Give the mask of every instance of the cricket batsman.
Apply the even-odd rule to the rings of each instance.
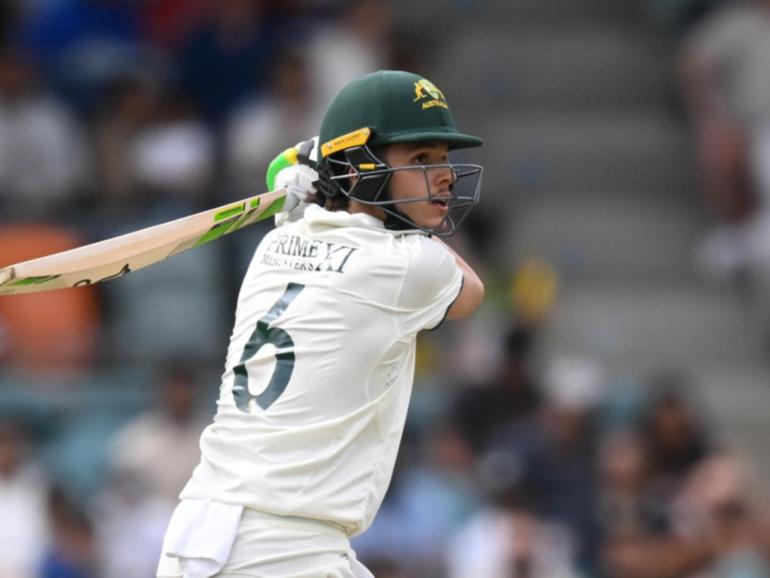
[[[159,578],[360,578],[372,576],[353,553],[348,539],[369,527],[389,484],[406,417],[414,375],[416,338],[420,331],[437,327],[443,320],[468,317],[481,304],[485,288],[475,271],[437,237],[452,233],[479,196],[482,167],[449,162],[453,149],[481,146],[482,140],[457,131],[445,95],[425,78],[404,71],[380,71],[352,81],[330,102],[317,138],[284,151],[268,170],[269,189],[285,187],[289,192],[278,225],[258,245],[241,288],[214,421],[201,436],[202,459],[183,491],[168,527],[157,574]]]

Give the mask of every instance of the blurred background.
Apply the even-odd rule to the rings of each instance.
[[[485,165],[482,200],[453,242],[484,276],[489,294],[479,315],[421,336],[415,392],[395,476],[378,519],[353,545],[379,578],[674,577],[770,577],[770,374],[768,363],[770,324],[770,196],[770,0],[428,0],[6,0],[0,3],[0,266],[102,239],[262,192],[266,165],[278,151],[316,134],[325,105],[339,88],[358,75],[382,68],[408,69],[426,75],[446,93],[460,129],[483,137],[486,145],[461,157]],[[239,283],[258,240],[272,225],[264,223],[121,279],[94,287],[0,299],[0,578],[152,578],[168,516],[198,458],[198,434],[213,414]]]

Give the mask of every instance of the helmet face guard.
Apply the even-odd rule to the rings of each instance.
[[[361,203],[382,209],[388,216],[385,222],[387,228],[397,230],[418,229],[430,234],[445,236],[453,234],[479,199],[483,169],[480,165],[451,163],[390,167],[378,158],[367,145],[363,144],[344,149],[340,154],[324,158],[319,167],[320,182],[319,189],[329,197],[340,193]],[[440,224],[435,227],[428,227],[416,223],[400,210],[400,206],[422,202],[432,203],[437,202],[445,203],[447,211]],[[402,171],[422,171],[424,186],[406,198],[394,199],[390,196],[389,185],[392,175]],[[431,177],[435,170],[448,170],[453,174],[448,198],[445,193],[437,197],[431,189]]]

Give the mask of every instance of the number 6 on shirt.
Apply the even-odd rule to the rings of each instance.
[[[240,363],[233,368],[234,376],[233,396],[238,409],[248,414],[254,400],[263,410],[271,406],[284,391],[292,375],[295,361],[294,343],[290,335],[281,328],[268,326],[280,316],[303,289],[305,285],[294,283],[289,283],[285,291],[264,316],[258,321],[255,329],[244,348]],[[248,374],[245,364],[266,344],[272,344],[275,348],[276,364],[269,383],[262,393],[256,396],[250,393],[248,385]]]

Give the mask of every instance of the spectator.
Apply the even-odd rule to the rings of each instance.
[[[275,142],[300,142],[312,137],[321,120],[311,115],[311,103],[316,100],[313,94],[310,74],[305,57],[299,52],[286,52],[279,59],[271,72],[268,86],[263,93],[255,95],[232,113],[227,122],[225,141],[226,163],[229,186],[236,191],[236,198],[262,190],[267,166],[276,154]],[[255,82],[259,86],[264,79],[260,78]]]
[[[399,569],[407,576],[435,577],[444,575],[444,553],[452,535],[468,520],[478,506],[478,496],[472,480],[476,457],[452,423],[436,423],[431,426],[425,448],[413,449],[408,441],[402,444],[396,474],[377,519],[365,533],[353,539],[352,543],[362,560],[397,560]]]
[[[110,87],[108,99],[94,125],[93,138],[98,170],[100,199],[106,206],[116,205],[122,208],[138,208],[141,201],[159,201],[164,203],[184,200],[183,204],[196,206],[210,192],[216,159],[214,136],[202,120],[192,102],[170,86],[166,73],[160,68],[147,63],[127,72]]]
[[[0,419],[0,521],[0,575],[4,578],[30,578],[36,576],[49,535],[47,511],[48,484],[46,478],[38,464],[34,462],[29,452],[28,441],[21,426],[11,421]]]
[[[601,532],[600,568],[602,575],[613,577],[632,576],[629,572],[634,565],[619,563],[624,554],[651,542],[667,538],[670,534],[670,522],[667,511],[662,511],[650,489],[649,460],[644,442],[639,435],[631,431],[618,431],[607,434],[601,444],[598,463],[599,476],[598,499],[598,521]]]
[[[639,435],[631,431],[618,431],[606,434],[602,439],[598,459],[599,480],[598,495],[598,516],[604,540],[608,541],[625,539],[661,533],[669,529],[668,521],[649,491],[649,460],[644,442]]]
[[[689,540],[700,540],[713,544],[715,549],[713,558],[705,569],[706,575],[718,578],[767,578],[770,574],[770,563],[765,556],[757,518],[756,502],[752,496],[755,486],[751,469],[745,460],[735,455],[723,453],[707,458],[696,467],[685,483],[677,498],[677,510],[675,514],[676,531]]]
[[[88,160],[84,138],[79,125],[62,103],[35,86],[35,73],[29,62],[17,50],[0,48],[0,211],[6,219],[14,216],[27,218],[45,217],[75,201],[82,195],[87,182]]]
[[[660,377],[651,387],[658,390],[653,393],[653,397],[641,420],[641,435],[647,446],[646,450],[650,461],[650,484],[656,500],[665,512],[671,512],[672,502],[683,482],[697,465],[713,451],[709,433],[703,419],[697,412],[693,401],[686,396],[681,376],[667,376]]]
[[[148,70],[137,70],[135,74],[127,74],[116,80],[106,91],[101,109],[94,119],[91,137],[94,151],[98,200],[101,205],[125,205],[135,201],[136,189],[136,180],[130,160],[132,151],[136,141],[159,117],[163,90],[162,80]]]
[[[265,87],[261,81],[267,77],[269,66],[280,43],[281,33],[268,18],[267,4],[260,0],[222,0],[214,5],[211,13],[182,43],[177,55],[182,90],[194,99],[208,119],[217,122],[221,121],[226,113],[255,91],[260,94]]]
[[[531,481],[539,493],[543,515],[564,525],[572,534],[575,544],[575,562],[582,572],[594,572],[597,561],[599,533],[596,518],[596,413],[603,399],[603,370],[592,360],[581,357],[564,356],[554,360],[545,374],[543,383],[545,397],[543,405],[533,423],[515,423],[501,432],[493,447],[493,452],[509,454],[522,469],[524,478]]]
[[[180,492],[200,458],[198,440],[206,421],[199,411],[198,402],[198,386],[195,373],[181,364],[169,368],[161,378],[157,405],[128,424],[117,434],[114,443],[114,467],[116,472],[140,485],[146,492],[160,497],[175,505]]]
[[[452,578],[464,578],[475,576],[490,578],[573,578],[579,575],[572,562],[572,541],[568,531],[561,525],[543,517],[538,506],[537,493],[532,480],[528,480],[523,469],[510,454],[498,454],[501,461],[482,478],[489,492],[491,505],[473,516],[452,541],[447,551],[447,577]]]
[[[653,390],[649,404],[642,413],[638,440],[642,442],[642,447],[632,445],[626,449],[638,454],[636,468],[626,468],[626,487],[631,480],[636,496],[636,524],[627,531],[617,525],[613,528],[607,525],[608,518],[603,518],[607,538],[603,547],[604,568],[610,576],[628,577],[645,576],[684,576],[702,570],[714,560],[717,553],[716,547],[721,539],[714,539],[714,535],[691,531],[693,527],[701,527],[703,517],[693,517],[694,509],[684,515],[682,495],[690,480],[713,451],[709,433],[691,398],[687,396],[682,376],[666,374],[655,378],[648,386]],[[610,461],[605,461],[603,490],[609,490]],[[620,487],[621,478],[616,457],[614,488]]]
[[[60,490],[55,488],[50,492],[49,509],[52,526],[52,539],[44,556],[39,578],[98,578],[96,563],[93,525],[81,507]]]
[[[113,459],[110,485],[93,502],[93,517],[96,522],[97,547],[99,562],[100,578],[123,578],[127,576],[153,576],[159,559],[164,533],[179,494],[200,457],[198,441],[206,421],[199,411],[197,374],[184,363],[171,364],[161,377],[155,404],[151,409],[127,424],[115,435],[111,455]]]
[[[50,2],[33,12],[20,33],[24,46],[39,64],[55,90],[84,115],[88,116],[102,96],[102,90],[146,52],[146,48],[142,43],[137,7],[139,3],[128,0],[69,0],[64,2]]]
[[[671,532],[659,536],[643,535],[609,542],[607,549],[607,571],[610,576],[630,577],[705,576],[711,578],[766,578],[770,572],[750,487],[747,464],[734,456],[723,454],[710,457],[698,465],[684,483],[677,497]]]
[[[141,196],[148,196],[162,202],[180,200],[186,204],[197,205],[210,194],[216,157],[214,135],[201,119],[194,104],[186,97],[178,93],[170,93],[165,95],[156,120],[139,133],[130,152],[131,171]]]
[[[685,38],[682,51],[684,91],[695,134],[702,186],[719,225],[702,245],[699,257],[707,272],[729,278],[746,270],[751,260],[751,221],[759,211],[767,211],[770,192],[757,187],[764,174],[764,160],[754,160],[763,154],[770,118],[770,36],[770,0],[749,0],[745,2],[730,2],[709,16]]]
[[[312,73],[313,91],[322,109],[312,113],[319,119],[326,105],[339,90],[353,79],[370,72],[389,67],[393,27],[392,16],[387,3],[376,0],[342,0],[336,9],[337,18],[319,28],[307,46],[307,53],[309,57],[309,69]]]
[[[534,328],[515,324],[504,337],[500,366],[494,379],[490,382],[479,385],[471,385],[464,388],[457,395],[454,404],[454,416],[463,433],[476,451],[483,451],[501,428],[509,428],[515,424],[531,420],[541,406],[542,394],[534,370],[532,357],[535,337]]]
[[[174,508],[167,497],[148,491],[144,481],[135,477],[129,472],[115,472],[110,484],[91,504],[92,517],[95,521],[96,543],[99,573],[99,578],[153,577],[156,569],[165,530]]]

